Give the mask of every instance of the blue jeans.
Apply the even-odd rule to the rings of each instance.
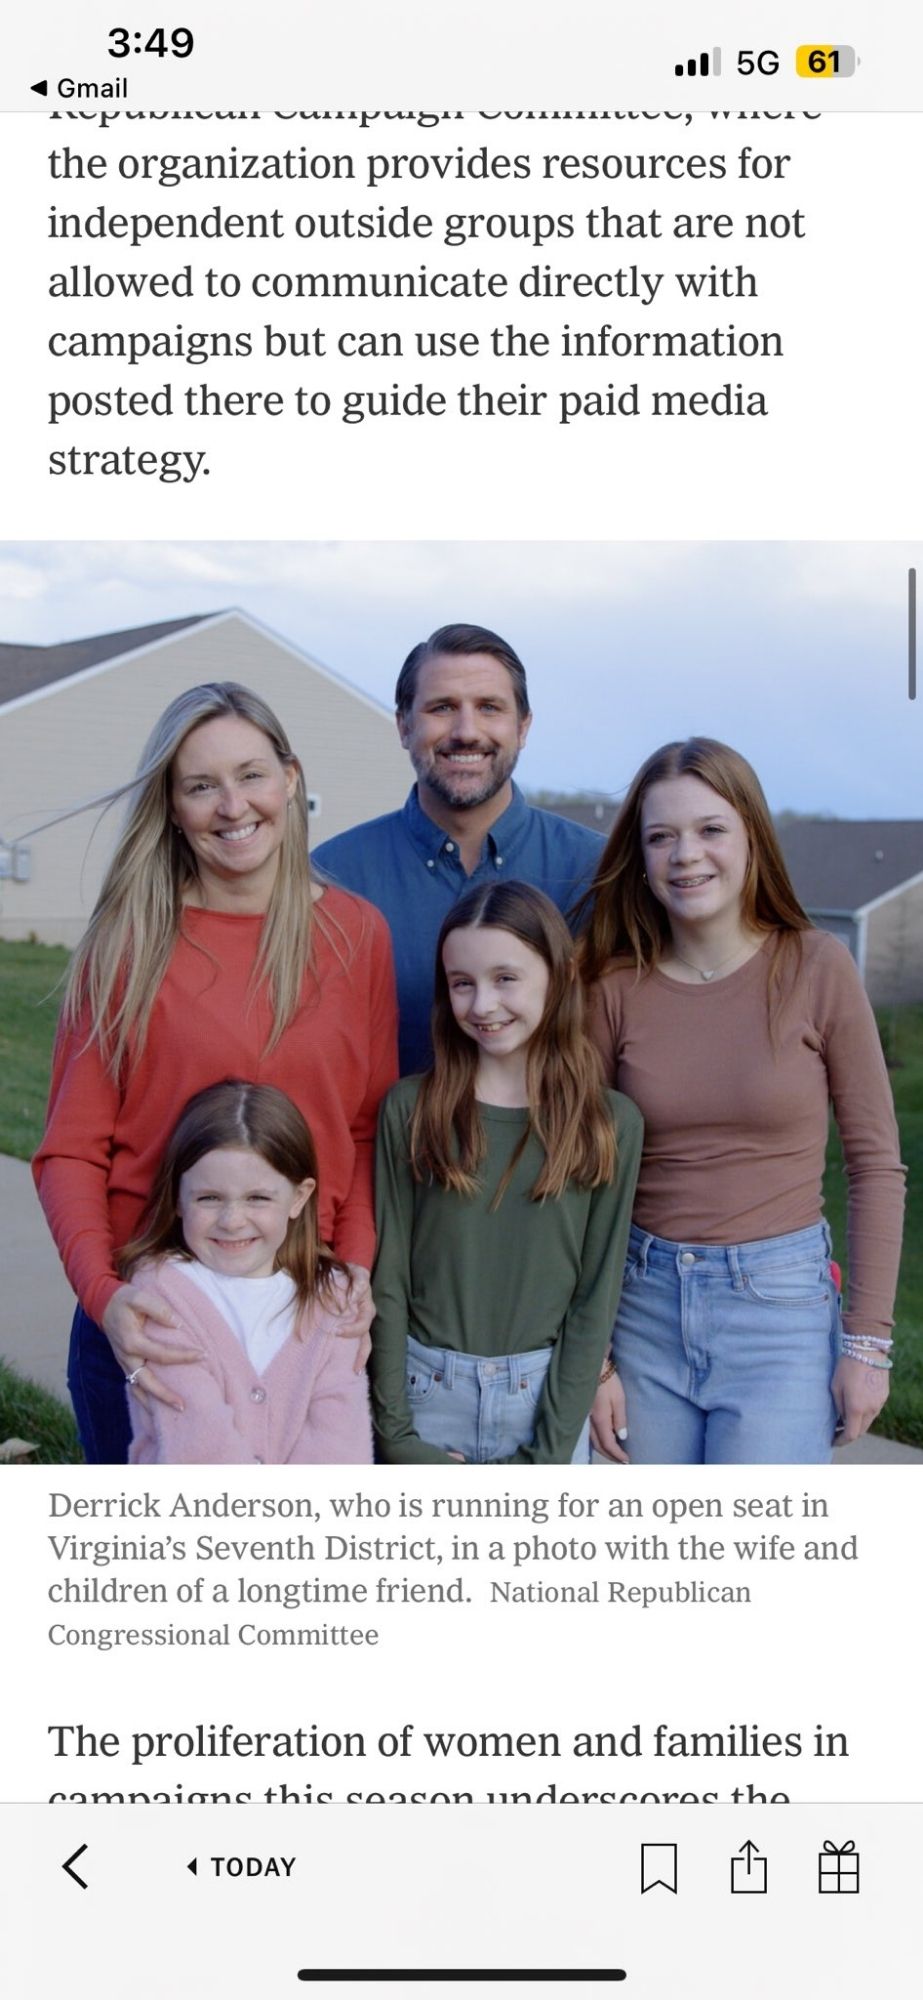
[[[67,1379],[85,1459],[90,1464],[127,1464],[131,1432],[125,1378],[104,1332],[78,1304],[72,1324]]]
[[[427,1347],[408,1336],[407,1345],[407,1395],[414,1429],[425,1442],[462,1454],[467,1463],[485,1463],[510,1458],[519,1446],[533,1441],[536,1413],[551,1358],[551,1346],[531,1352],[492,1358]],[[570,1463],[585,1464],[590,1462],[589,1426],[586,1422]]]
[[[626,1394],[629,1456],[633,1464],[720,1464],[827,1463],[837,1419],[830,1386],[839,1351],[839,1301],[829,1269],[830,1237],[826,1224],[820,1223],[798,1233],[732,1246],[704,1246],[667,1241],[632,1226],[620,1305],[611,1350]]]

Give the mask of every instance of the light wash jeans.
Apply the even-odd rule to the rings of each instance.
[[[520,1445],[532,1442],[537,1408],[552,1355],[550,1346],[531,1352],[492,1358],[431,1348],[407,1337],[407,1395],[414,1429],[425,1442],[462,1454],[467,1463],[485,1463],[510,1458]],[[590,1463],[589,1426],[585,1423],[570,1463]]]
[[[830,1386],[839,1351],[839,1300],[829,1268],[831,1244],[826,1223],[802,1231],[734,1246],[705,1246],[667,1241],[632,1226],[620,1305],[613,1333],[612,1355],[626,1393],[629,1456],[632,1464],[785,1464],[829,1462],[837,1417]]]

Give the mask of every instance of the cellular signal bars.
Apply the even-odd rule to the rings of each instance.
[[[721,72],[721,50],[715,47],[710,53],[702,52],[699,56],[690,58],[684,63],[680,62],[675,65],[674,73],[677,77],[688,76],[719,76]]]

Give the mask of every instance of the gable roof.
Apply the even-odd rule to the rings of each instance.
[[[0,645],[0,711],[43,698],[62,682],[104,672],[137,654],[157,649],[191,628],[219,625],[229,620],[240,621],[293,659],[340,688],[378,716],[391,722],[393,710],[366,690],[271,629],[247,610],[233,608],[97,636],[49,648]]]
[[[224,614],[204,614],[86,638],[48,647],[0,644],[0,703],[32,694],[49,685],[119,656],[135,651],[204,622],[211,616]]]
[[[808,911],[854,914],[892,894],[913,879],[923,877],[923,820],[881,820],[871,821],[800,819],[783,822],[778,828],[780,844],[799,899]]]

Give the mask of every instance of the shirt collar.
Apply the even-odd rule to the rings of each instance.
[[[417,788],[414,784],[402,810],[402,817],[405,829],[415,846],[425,859],[435,859],[445,848],[450,837],[423,810],[419,802]],[[527,824],[531,810],[517,785],[513,781],[511,803],[492,825],[486,837],[487,850],[494,856],[503,856],[513,840],[520,836]]]

